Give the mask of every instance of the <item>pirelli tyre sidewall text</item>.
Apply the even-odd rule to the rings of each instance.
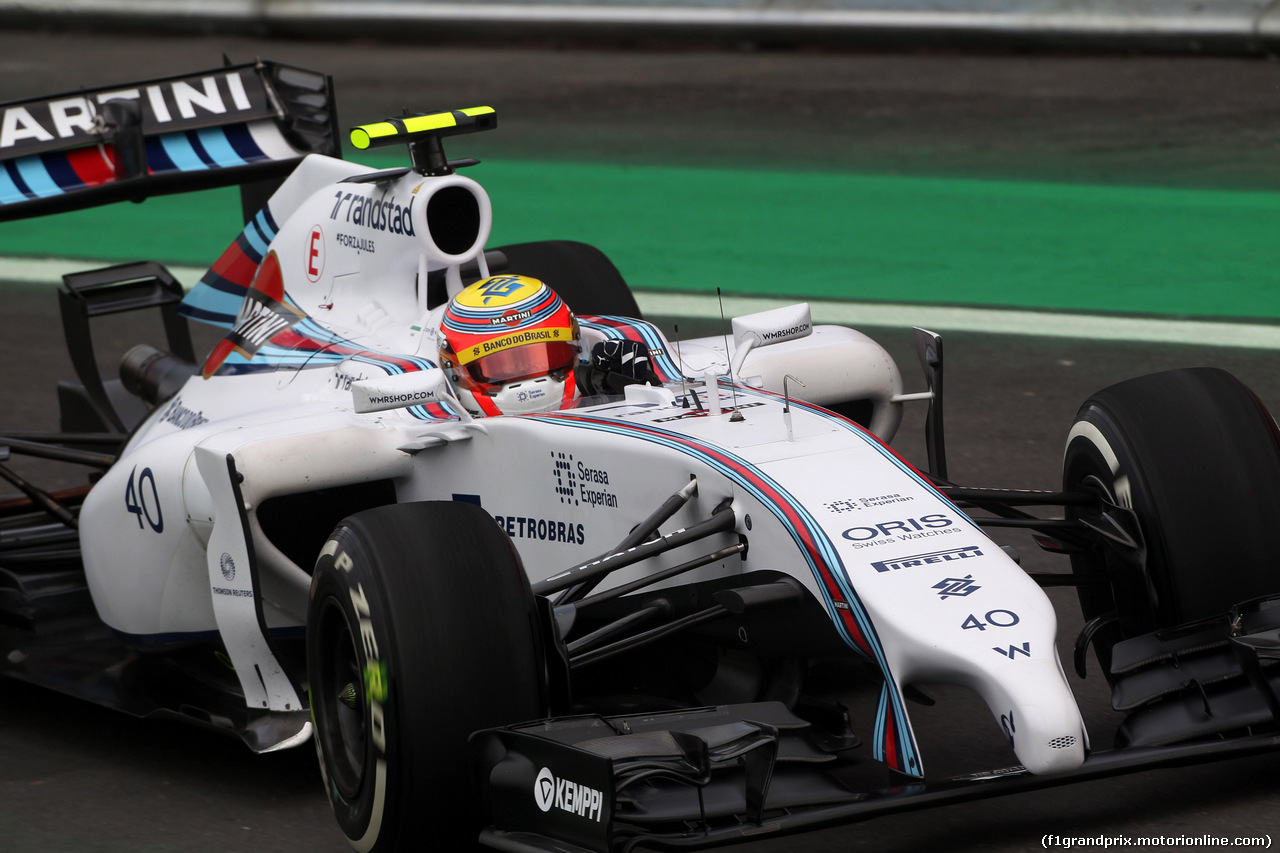
[[[463,503],[427,502],[380,507],[346,518],[333,533],[315,567],[309,613],[307,648],[311,706],[324,785],[340,827],[357,851],[388,851],[413,843],[415,850],[471,850],[485,819],[471,781],[466,741],[473,731],[542,717],[545,709],[537,620],[527,578],[509,539],[482,509]]]
[[[354,842],[368,841],[370,850],[379,839],[388,816],[387,787],[387,774],[399,770],[393,757],[398,755],[399,714],[390,694],[390,662],[382,656],[390,646],[382,588],[370,577],[371,556],[349,529],[339,528],[330,540],[314,571],[308,631],[308,665],[315,738],[324,784],[336,818],[345,835]]]

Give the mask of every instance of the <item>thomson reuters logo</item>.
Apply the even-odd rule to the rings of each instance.
[[[601,791],[561,778],[557,778],[548,768],[543,767],[535,779],[534,788],[535,801],[540,811],[547,812],[554,808],[599,822],[602,817],[604,796]]]

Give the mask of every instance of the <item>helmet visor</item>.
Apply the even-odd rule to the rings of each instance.
[[[519,380],[539,377],[571,369],[577,359],[578,349],[570,343],[558,341],[552,342],[527,344],[488,354],[466,364],[465,369],[474,382],[482,386],[496,386]]]

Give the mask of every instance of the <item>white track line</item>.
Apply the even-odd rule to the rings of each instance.
[[[1203,345],[1263,349],[1280,349],[1280,324],[1078,314],[1031,310],[809,300],[814,321],[858,327],[923,327],[938,331],[962,331],[1087,339]],[[0,258],[0,281],[58,286],[63,273],[111,265],[105,261],[47,258]],[[714,295],[637,290],[636,298],[645,315],[708,318],[720,318],[719,303]],[[726,296],[725,311],[730,316],[777,308],[797,300],[787,298]],[[169,270],[188,288],[204,274],[205,268],[173,266]]]

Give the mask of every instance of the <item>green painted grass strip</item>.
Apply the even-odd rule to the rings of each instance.
[[[794,296],[821,299],[1216,317],[1280,318],[1274,236],[1280,223],[1280,194],[810,173],[488,161],[466,173],[483,183],[495,203],[493,244],[543,239],[579,239],[602,247],[635,285],[648,289]],[[96,257],[117,260],[149,258],[184,264],[207,263],[216,257],[240,228],[236,190],[216,190],[0,225],[0,254]],[[400,161],[369,158],[375,168]]]

